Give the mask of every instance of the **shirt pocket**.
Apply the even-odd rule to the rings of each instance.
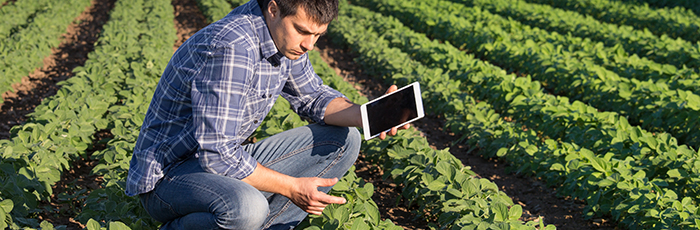
[[[269,77],[254,77],[250,83],[250,87],[245,94],[246,101],[242,129],[242,134],[247,134],[255,129],[263,121],[264,117],[267,113],[269,100],[272,95],[269,85],[269,80],[265,80]]]

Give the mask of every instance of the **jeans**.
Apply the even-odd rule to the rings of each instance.
[[[283,195],[259,191],[250,185],[237,179],[206,172],[200,167],[198,158],[191,157],[171,169],[158,183],[153,191],[140,195],[141,202],[149,214],[156,220],[164,223],[160,229],[292,229],[308,215]],[[293,129],[267,138],[257,143],[243,146],[259,163],[278,172],[296,177],[341,178],[357,159],[361,142],[360,133],[354,128],[313,124]],[[332,187],[320,187],[320,191],[329,192]]]

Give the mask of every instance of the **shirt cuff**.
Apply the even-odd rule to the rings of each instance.
[[[341,93],[329,87],[324,85],[324,87],[328,87],[330,90],[320,96],[315,104],[316,104],[321,107],[320,108],[315,110],[315,114],[313,114],[316,119],[314,119],[315,122],[322,125],[325,125],[325,120],[324,122],[325,114],[326,110],[331,101],[337,98],[343,98],[347,99],[347,97]]]

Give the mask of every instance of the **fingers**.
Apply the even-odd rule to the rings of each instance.
[[[406,129],[410,128],[410,124],[407,124],[403,126],[396,128],[398,127],[394,127],[388,132],[384,132],[380,133],[379,137],[382,141],[383,140],[385,139],[387,135],[393,136],[397,135],[399,129],[400,130]]]
[[[321,215],[326,206],[330,204],[344,204],[348,201],[345,198],[332,196],[319,191],[312,199],[313,199],[305,209],[305,211],[311,214],[317,215]]]
[[[398,89],[396,85],[391,85],[387,90],[385,94],[386,94],[396,91]]]
[[[318,192],[320,193],[318,199],[318,201],[325,205],[332,204],[343,204],[347,202],[345,198],[341,197],[332,196],[324,193],[322,192]]]
[[[321,215],[325,207],[325,206],[323,207],[311,207],[307,210],[305,210],[307,213],[315,215]]]
[[[329,187],[334,185],[338,182],[338,178],[324,178],[311,177],[307,178],[298,178],[301,190],[299,191],[289,198],[299,207],[306,212],[316,215],[321,215],[326,206],[330,204],[343,204],[347,202],[345,198],[332,196],[317,190],[318,187]]]
[[[319,181],[317,184],[318,187],[328,187],[332,186],[338,182],[338,179],[336,178],[319,178],[318,177]]]

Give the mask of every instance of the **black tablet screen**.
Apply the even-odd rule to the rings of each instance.
[[[417,109],[415,100],[414,85],[410,85],[400,91],[373,102],[366,105],[367,116],[369,123],[370,134],[373,136],[376,134],[386,131],[393,127],[418,117]]]

